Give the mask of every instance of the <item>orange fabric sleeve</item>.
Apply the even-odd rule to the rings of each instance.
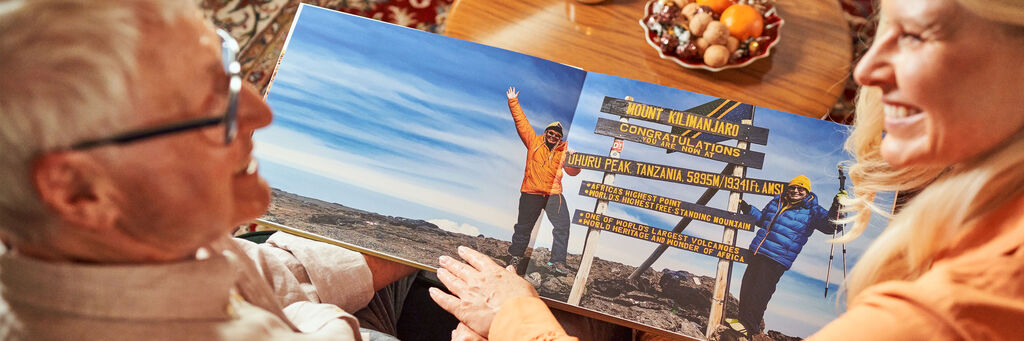
[[[535,140],[537,136],[534,131],[519,103],[517,98],[508,99],[508,105],[514,121],[518,133],[522,141],[527,148],[532,148],[531,142]]]
[[[531,341],[574,341],[578,339],[568,335],[554,317],[546,305],[537,297],[518,297],[505,302],[499,310],[492,323],[488,337],[491,341],[510,341],[514,340]]]
[[[877,289],[862,294],[863,299],[859,299],[848,311],[807,339],[811,341],[819,340],[962,340],[962,334],[958,333],[942,315],[911,296],[905,295],[904,290],[914,288],[904,281],[880,284]]]

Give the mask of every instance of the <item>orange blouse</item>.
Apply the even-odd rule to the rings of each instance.
[[[980,224],[987,227],[959,236],[937,258],[930,269],[919,278],[911,281],[888,281],[869,287],[857,297],[845,313],[810,338],[814,340],[862,339],[867,340],[1019,340],[1024,338],[1024,247],[1024,196],[1001,208]]]

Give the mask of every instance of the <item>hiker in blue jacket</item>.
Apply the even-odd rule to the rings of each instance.
[[[835,217],[839,206],[837,201],[833,200],[832,208],[827,211],[818,204],[817,196],[812,192],[810,180],[805,175],[800,175],[791,180],[783,193],[774,197],[761,211],[741,200],[739,209],[743,213],[748,214],[755,218],[756,225],[761,227],[752,241],[749,248],[751,255],[741,283],[739,309],[739,321],[745,328],[745,332],[751,335],[760,332],[763,315],[781,277],[791,266],[814,230],[830,235],[842,228],[830,220]]]

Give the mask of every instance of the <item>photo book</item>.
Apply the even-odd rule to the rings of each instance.
[[[266,98],[275,115],[273,124],[255,133],[255,152],[274,197],[261,224],[428,270],[436,269],[439,255],[456,256],[456,247],[465,245],[489,255],[502,266],[513,265],[551,307],[646,331],[701,340],[734,338],[746,329],[761,330],[774,340],[806,338],[843,311],[840,284],[886,221],[877,216],[864,236],[844,245],[827,242],[843,234],[833,202],[838,192],[852,192],[839,165],[852,158],[842,147],[849,127],[739,102],[584,70],[569,65],[302,4],[298,12]]]

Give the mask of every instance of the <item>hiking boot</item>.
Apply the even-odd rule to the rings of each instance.
[[[526,269],[528,264],[525,264],[526,262],[523,256],[519,256],[509,255],[507,261],[507,265],[512,265],[515,269],[516,273],[521,276],[525,275]]]
[[[547,262],[547,266],[551,268],[556,272],[560,273],[561,274],[571,274],[572,270],[568,268],[565,262]]]
[[[746,336],[750,336],[746,328],[739,319],[728,318],[725,319],[725,323],[729,328]]]

